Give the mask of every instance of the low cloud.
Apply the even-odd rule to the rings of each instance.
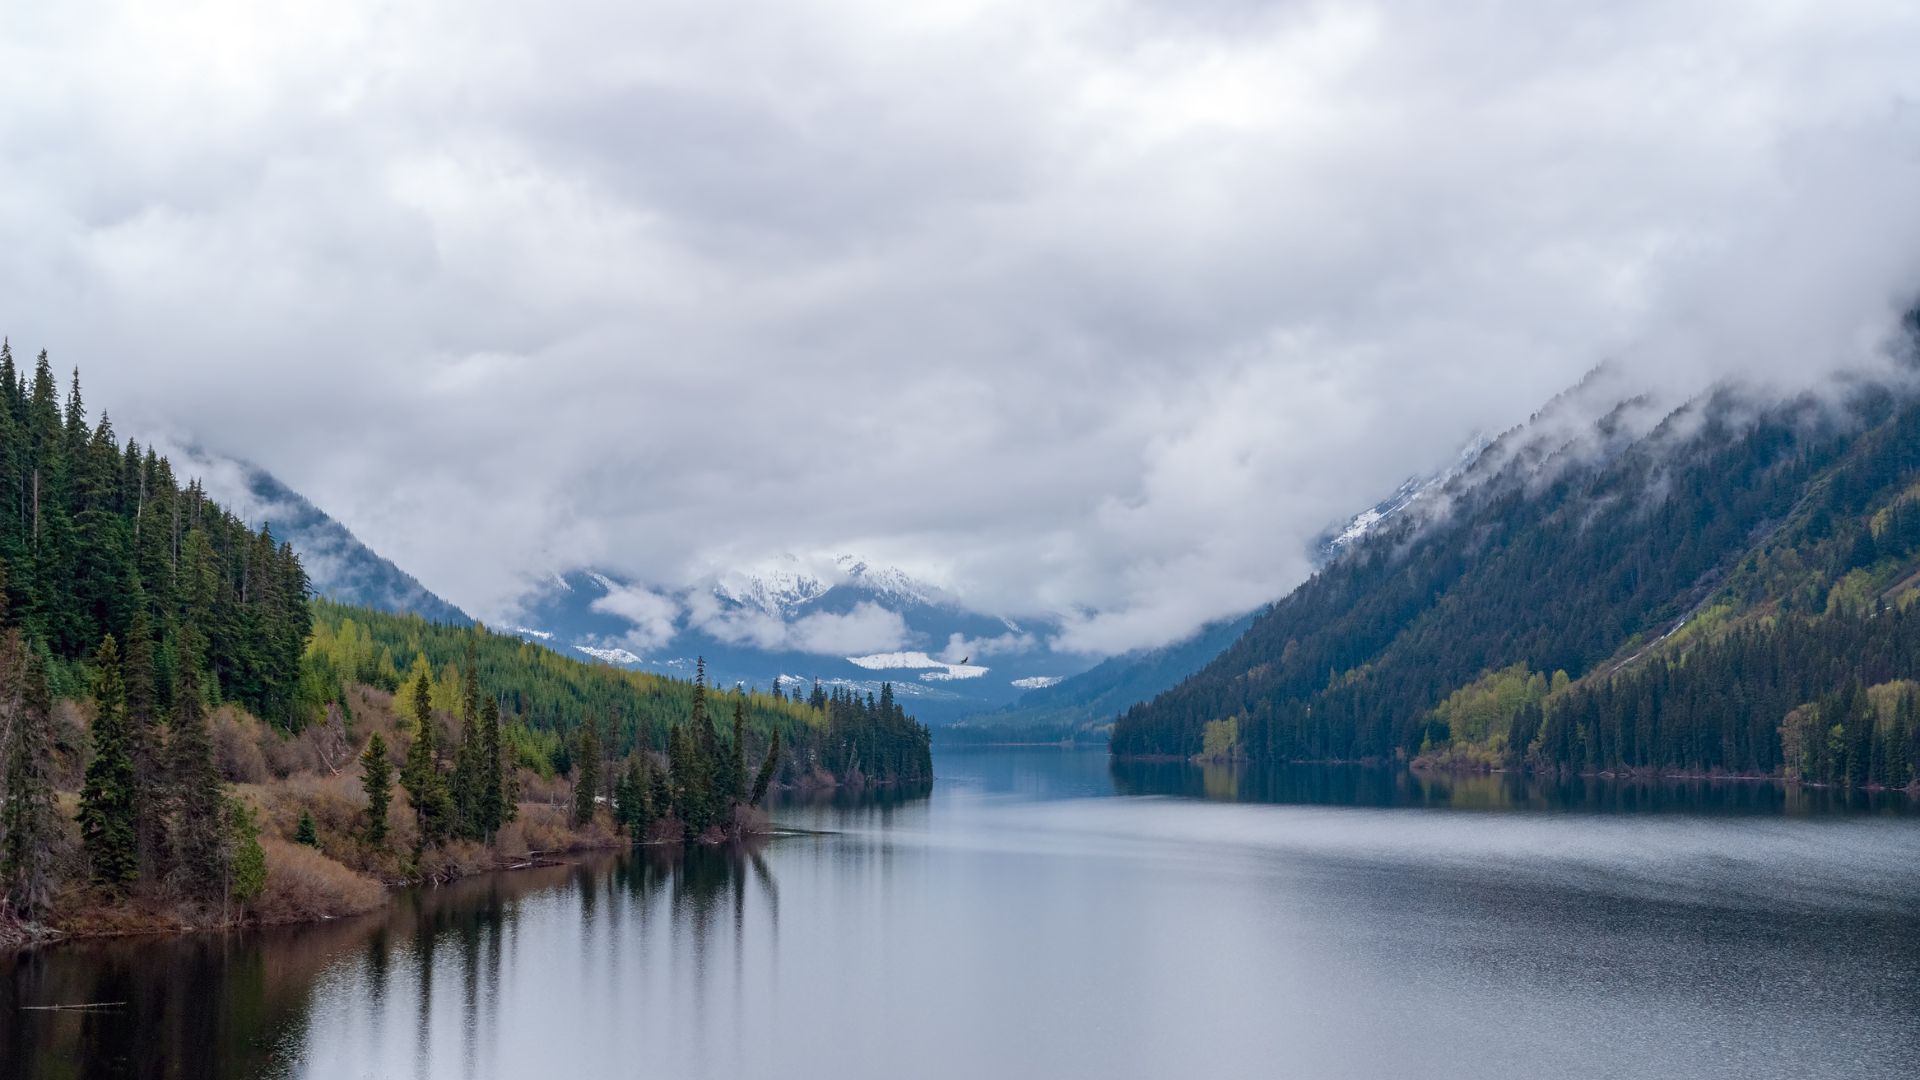
[[[845,612],[813,612],[791,619],[753,607],[724,606],[708,592],[688,596],[689,624],[725,642],[774,651],[790,651],[842,657],[898,649],[912,636],[902,615],[872,601],[861,601]]]
[[[607,592],[591,602],[590,610],[626,619],[633,626],[624,639],[627,645],[642,652],[663,647],[671,642],[677,631],[677,623],[681,610],[679,603],[672,598],[641,587],[602,582]]]
[[[1867,0],[1809,4],[1626,1],[1594,14],[1517,2],[1245,4],[1115,0],[973,4],[619,2],[205,5],[157,19],[142,5],[107,1],[18,11],[0,45],[0,293],[14,350],[84,367],[91,402],[127,433],[174,431],[266,466],[448,600],[497,621],[546,567],[597,567],[650,587],[630,602],[644,638],[712,568],[825,550],[901,567],[986,611],[1064,619],[1061,647],[1096,654],[1161,643],[1281,594],[1309,570],[1302,551],[1319,531],[1448,458],[1474,431],[1503,431],[1605,359],[1671,398],[1738,376],[1783,392],[1862,362],[1914,294],[1920,253],[1920,11]],[[739,639],[884,648],[893,626],[870,612],[794,627],[730,617]]]

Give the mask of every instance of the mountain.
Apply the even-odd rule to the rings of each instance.
[[[1908,610],[1920,585],[1920,407],[1909,389],[1854,382],[1780,404],[1727,388],[1665,412],[1646,396],[1622,395],[1602,372],[1490,445],[1418,510],[1368,530],[1300,588],[1259,615],[1240,639],[1198,673],[1118,721],[1112,743],[1118,755],[1228,756],[1267,760],[1411,758],[1580,770],[1618,769],[1830,775],[1857,756],[1864,776],[1920,754],[1911,702],[1920,667],[1920,617]]]
[[[1027,738],[1045,740],[1069,736],[1106,738],[1107,725],[1130,707],[1148,701],[1191,676],[1224,651],[1250,627],[1257,615],[1251,614],[1210,624],[1182,642],[1108,658],[1084,672],[1030,690],[1011,705],[964,719],[954,734],[993,739]],[[1443,490],[1455,478],[1471,468],[1491,441],[1476,435],[1447,467],[1428,475],[1409,478],[1390,495],[1323,534],[1315,545],[1316,565],[1325,565],[1357,542]]]
[[[1351,518],[1340,527],[1323,534],[1316,546],[1317,565],[1324,565],[1369,534],[1413,509],[1417,511],[1422,501],[1444,490],[1448,484],[1471,468],[1492,441],[1481,435],[1475,435],[1463,447],[1452,463],[1439,471],[1409,478],[1389,496]]]
[[[1148,700],[1194,674],[1241,636],[1256,618],[1252,614],[1213,624],[1181,643],[1109,657],[1088,670],[1048,685],[1031,688],[1010,706],[962,719],[953,734],[978,738],[1051,740],[1067,737],[1106,738],[1106,726],[1129,707]]]
[[[392,613],[415,614],[433,622],[467,625],[474,621],[464,611],[425,588],[418,580],[366,546],[351,531],[265,470],[241,460],[191,446],[171,453],[183,476],[198,479],[210,496],[227,506],[252,527],[270,526],[275,538],[291,544],[305,566],[315,593],[330,600]]]
[[[891,567],[877,567],[850,556],[818,565],[790,559],[752,570],[719,574],[684,592],[664,593],[594,569],[558,573],[522,603],[514,633],[558,650],[626,667],[686,676],[703,656],[715,684],[771,687],[777,677],[790,689],[818,680],[827,686],[877,694],[887,681],[918,720],[938,724],[1005,705],[1027,690],[1074,674],[1086,665],[1050,651],[1047,643],[1057,627],[1043,620],[1011,620],[970,610],[945,592]]]

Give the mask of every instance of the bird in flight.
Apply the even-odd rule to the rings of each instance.
[[[970,664],[970,657],[966,657],[961,660],[957,666],[964,666]]]

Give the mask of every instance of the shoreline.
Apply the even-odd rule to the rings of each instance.
[[[749,845],[778,839],[833,835],[830,831],[759,822],[738,835],[688,841],[681,836],[678,822],[661,822],[642,840],[613,835],[582,835],[567,846],[500,854],[490,862],[462,864],[457,871],[408,879],[386,879],[358,870],[350,871],[379,889],[377,902],[281,916],[250,914],[240,918],[183,922],[181,902],[158,896],[133,896],[108,903],[89,888],[75,894],[90,899],[43,922],[21,922],[0,913],[0,956],[63,944],[147,937],[177,937],[271,927],[306,925],[372,915],[390,907],[396,897],[410,890],[439,888],[484,875],[562,866],[599,855],[682,846],[708,848]],[[876,790],[904,785],[902,781],[870,781],[858,785],[806,783],[785,786],[787,793],[821,793],[839,790]]]
[[[1897,793],[1920,799],[1920,779],[1901,788],[1880,784],[1849,785],[1821,783],[1777,774],[1670,771],[1643,769],[1607,770],[1541,770],[1523,766],[1516,768],[1457,762],[1445,763],[1430,761],[1392,762],[1379,759],[1326,759],[1281,761],[1265,767],[1306,766],[1335,766],[1381,769],[1403,769],[1412,773],[1437,776],[1476,776],[1511,775],[1540,779],[1596,779],[1616,782],[1761,783],[1821,790],[1854,790],[1870,793]],[[1220,758],[1201,755],[1184,756],[1172,754],[1109,754],[1111,761],[1145,764],[1181,764],[1205,767],[1252,768],[1257,766],[1245,757]]]

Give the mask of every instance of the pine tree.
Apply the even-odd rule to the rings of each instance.
[[[154,645],[144,592],[137,594],[130,619],[122,668],[126,699],[126,717],[129,749],[133,766],[134,809],[140,876],[155,881],[162,873],[167,847],[166,812],[167,796],[165,747],[160,732]]]
[[[93,756],[86,769],[79,820],[94,881],[117,891],[131,885],[139,873],[134,767],[124,686],[117,642],[110,634],[102,643],[96,657],[95,716],[91,729]]]
[[[765,797],[777,769],[781,750],[781,738],[777,729],[773,734],[768,752],[755,778],[747,800],[749,805],[759,805]]]
[[[52,757],[51,702],[42,658],[27,643],[17,627],[0,640],[0,737],[0,825],[0,897],[17,917],[32,920],[46,912],[51,901],[53,841],[56,823],[49,765]]]
[[[220,822],[222,826],[222,892],[223,910],[229,902],[249,903],[264,891],[267,875],[265,856],[258,839],[258,823],[253,811],[237,798],[222,798]]]
[[[465,839],[484,839],[491,832],[485,820],[485,776],[487,771],[483,752],[477,672],[477,655],[470,639],[465,658],[462,701],[462,741],[456,751],[451,790],[454,802],[458,833]]]
[[[415,723],[414,739],[400,776],[401,784],[407,791],[418,820],[421,847],[441,843],[447,838],[453,812],[452,800],[437,760],[435,725],[432,713],[431,679],[423,666],[417,673],[409,695]]]
[[[500,706],[497,699],[488,696],[482,709],[479,817],[483,835],[489,841],[512,817],[502,753]]]
[[[732,741],[726,756],[726,764],[721,788],[730,805],[743,802],[747,794],[747,785],[745,757],[746,728],[744,710],[744,695],[739,693],[735,697],[732,718]]]
[[[649,775],[650,769],[645,761],[644,753],[636,753],[629,758],[618,787],[616,804],[620,822],[635,843],[642,841],[653,820],[652,788]]]
[[[316,849],[320,847],[316,825],[309,811],[303,810],[297,825],[294,839],[298,843],[303,844]]]
[[[577,828],[591,822],[594,816],[601,780],[602,745],[593,716],[589,713],[579,730],[574,757],[574,800],[573,823]]]
[[[175,708],[168,740],[168,769],[172,874],[182,893],[206,901],[222,894],[226,887],[227,838],[224,785],[217,768],[201,688],[198,631],[188,624],[177,635],[181,647],[175,691]]]
[[[388,828],[387,814],[391,795],[392,767],[387,758],[386,742],[379,732],[374,732],[360,758],[363,772],[362,783],[368,806],[368,822],[365,835],[367,843],[377,848],[384,844]]]

